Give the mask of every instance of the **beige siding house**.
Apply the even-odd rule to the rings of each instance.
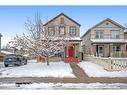
[[[49,21],[45,24],[44,23],[44,27],[45,31],[49,34],[47,35],[54,36],[69,35],[71,38],[70,43],[71,41],[71,45],[69,47],[65,47],[63,51],[64,52],[59,53],[61,54],[56,54],[56,57],[60,57],[63,61],[65,58],[71,58],[69,57],[74,58],[78,58],[78,57],[80,50],[79,52],[80,41],[81,43],[80,34],[80,24],[75,21],[63,13],[61,13]]]
[[[127,35],[124,35],[127,33],[124,33],[125,29],[125,27],[124,27],[118,23],[108,18],[104,20],[91,28],[81,37],[82,41],[82,46],[83,54],[90,54],[95,56],[108,57],[127,57],[127,45],[126,47],[127,39]]]

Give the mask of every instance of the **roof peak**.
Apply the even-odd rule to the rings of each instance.
[[[57,18],[58,17],[62,15],[64,16],[78,25],[81,26],[81,25],[74,20],[69,17],[62,12],[60,13],[52,19],[48,21],[48,22],[43,25],[45,26],[46,25]]]

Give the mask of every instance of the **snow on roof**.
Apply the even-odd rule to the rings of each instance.
[[[64,37],[64,40],[72,40],[81,41],[81,38],[79,37]],[[60,39],[60,37],[51,37],[52,40],[56,40]],[[44,38],[43,36],[42,40],[46,39]],[[62,37],[62,39],[63,39],[63,38]]]
[[[91,39],[92,42],[101,43],[123,43],[127,42],[127,40],[125,39]]]
[[[2,50],[1,53],[8,54],[12,54],[14,53]]]
[[[28,57],[30,55],[26,54],[22,56]]]
[[[81,40],[80,37],[72,37],[69,39],[74,40],[79,40],[80,41]]]

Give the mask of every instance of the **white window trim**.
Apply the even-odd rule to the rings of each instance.
[[[59,29],[59,35],[65,35],[65,28],[64,26],[60,26]],[[61,34],[61,28],[63,28],[64,30],[63,34],[62,32]]]
[[[104,31],[102,30],[96,30],[95,33],[95,39],[103,39],[104,37]],[[98,38],[97,35],[97,31],[98,33]],[[101,33],[102,33],[102,34],[101,35]]]
[[[69,29],[69,34],[72,36],[76,36],[76,26],[70,26]],[[75,32],[72,32],[71,27],[74,31],[75,29]]]
[[[55,27],[49,27],[48,28],[48,35],[51,36],[55,35],[54,28]],[[51,31],[49,31],[50,28],[53,30]]]
[[[118,30],[111,30],[111,39],[119,39],[120,37],[120,31]],[[115,34],[114,36],[113,33],[114,32],[118,33],[118,35]]]

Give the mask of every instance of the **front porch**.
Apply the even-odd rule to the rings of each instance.
[[[73,63],[78,63],[80,60],[80,55],[79,48],[79,44],[73,44],[69,45],[71,46],[65,47],[65,51],[64,54],[65,52],[64,59],[65,64],[66,63],[75,62]]]
[[[74,43],[64,48],[63,51],[57,54],[56,54],[53,56],[49,58],[49,62],[55,62],[64,61],[66,63],[74,62],[75,63],[79,63],[77,62],[81,61],[81,53],[79,51],[79,43]],[[38,56],[37,58],[37,62],[42,62],[42,63],[46,62],[47,58],[43,56]]]
[[[127,57],[127,53],[125,44],[120,44],[122,43],[118,44],[109,44],[111,43],[107,44],[97,43],[99,44],[92,44],[92,52],[94,56],[107,57]]]

